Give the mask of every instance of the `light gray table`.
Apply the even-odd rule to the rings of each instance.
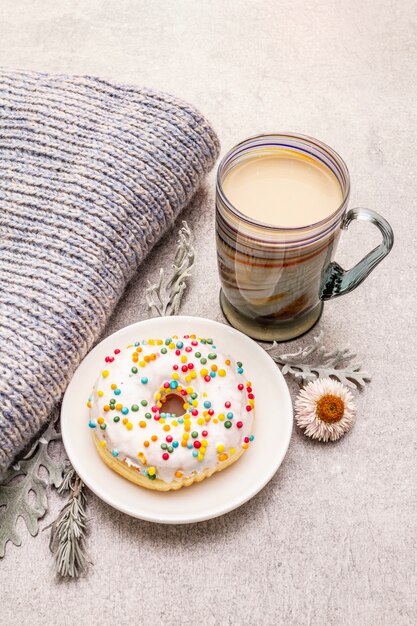
[[[2,0],[0,7],[0,62],[7,66],[53,71],[95,74],[169,91],[197,104],[216,127],[225,150],[241,138],[265,130],[293,130],[319,137],[337,149],[349,164],[353,183],[352,204],[373,207],[391,220],[396,236],[395,250],[366,283],[349,296],[327,304],[321,322],[329,348],[349,344],[373,376],[373,382],[358,399],[359,417],[353,431],[336,445],[316,445],[295,429],[287,457],[273,481],[256,497],[236,512],[200,525],[176,527],[159,526],[131,519],[89,496],[91,527],[89,547],[94,565],[86,578],[76,583],[55,583],[45,533],[33,539],[25,532],[22,548],[10,547],[0,567],[1,625],[143,624],[147,626],[168,625],[382,625],[397,626],[417,623],[416,570],[417,489],[416,484],[416,253],[417,3],[411,0],[400,2],[243,1],[97,0]],[[223,320],[218,304],[218,282],[213,231],[213,174],[191,208],[184,213],[199,245],[196,272],[182,312]],[[167,236],[141,269],[109,324],[108,333],[146,316],[144,296],[145,283],[172,260],[176,233]],[[344,238],[338,261],[349,266],[379,239],[365,224],[355,224]],[[56,494],[51,495],[51,510],[41,525],[48,525],[61,504]]]

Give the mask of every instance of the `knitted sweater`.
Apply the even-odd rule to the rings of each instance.
[[[0,457],[0,474],[46,423],[53,407],[60,399],[75,369],[99,336],[124,289],[149,251],[188,202],[217,158],[219,147],[216,135],[206,120],[192,107],[168,95],[134,87],[120,86],[98,78],[59,76],[0,69]]]

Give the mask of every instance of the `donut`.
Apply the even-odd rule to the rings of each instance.
[[[102,367],[87,403],[89,411],[89,423],[96,448],[101,458],[111,469],[136,484],[146,488],[162,491],[174,490],[199,482],[236,462],[249,447],[254,438],[255,400],[251,382],[246,379],[243,364],[220,350],[211,338],[198,338],[194,333],[180,338],[175,335],[162,339],[149,339],[136,342],[105,357]]]

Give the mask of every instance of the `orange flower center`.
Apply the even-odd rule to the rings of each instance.
[[[330,423],[338,422],[343,416],[344,412],[344,404],[343,400],[339,396],[328,394],[321,397],[316,406],[316,411],[318,418],[325,422]]]

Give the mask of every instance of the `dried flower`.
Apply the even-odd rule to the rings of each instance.
[[[299,427],[305,429],[305,434],[310,437],[322,441],[336,441],[351,428],[356,412],[356,407],[351,393],[346,386],[335,380],[326,378],[312,381],[301,390],[295,403],[296,415],[296,422]]]

